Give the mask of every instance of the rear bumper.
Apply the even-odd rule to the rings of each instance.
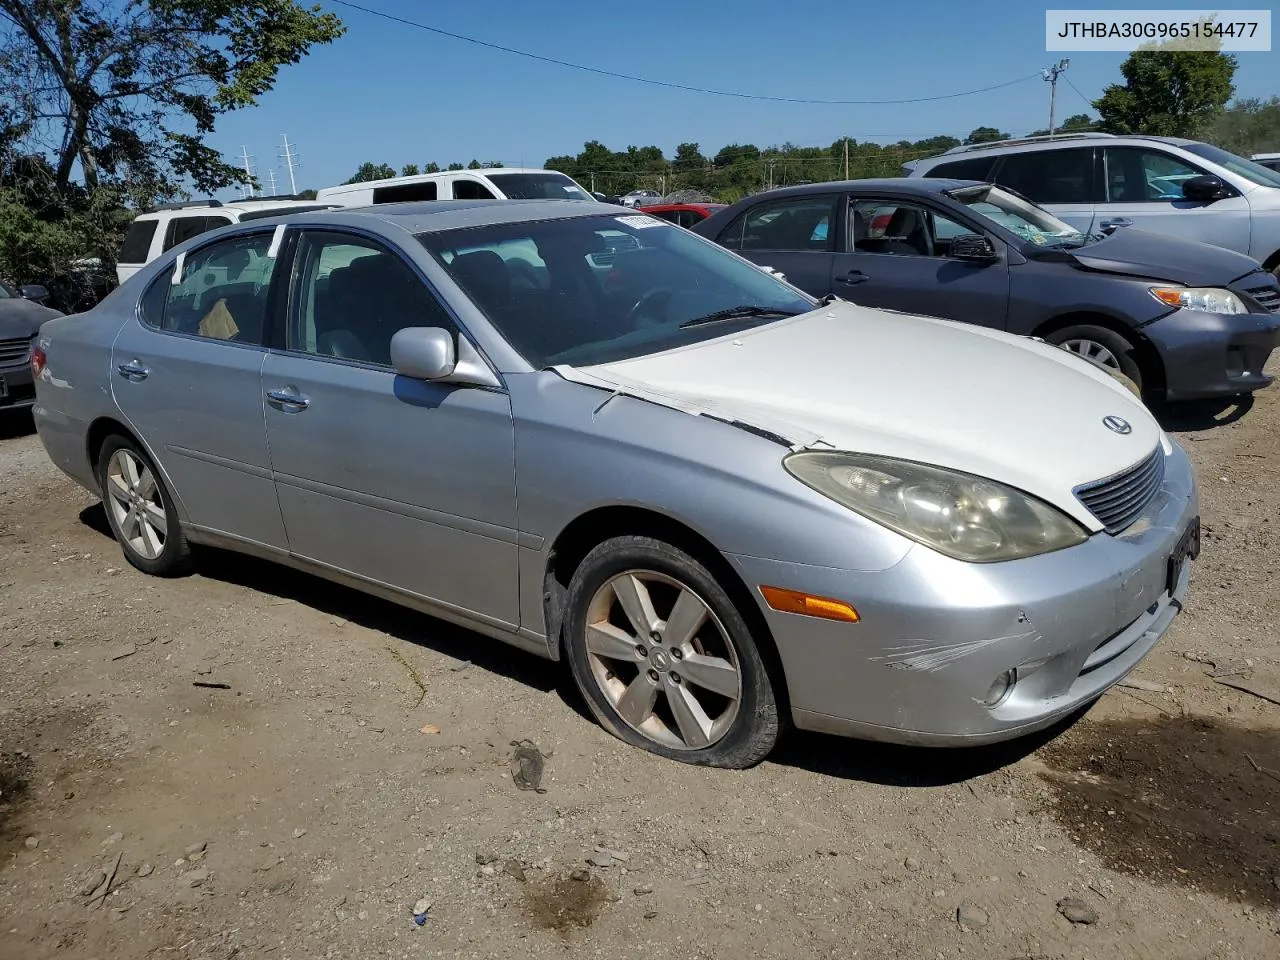
[[[1130,672],[1162,637],[1181,609],[1191,576],[1185,563],[1170,590],[1170,556],[1198,513],[1198,499],[1190,464],[1176,444],[1167,458],[1164,483],[1139,518],[1121,535],[1096,534],[1079,546],[1028,559],[994,564],[965,564],[917,546],[892,569],[871,573],[805,566],[742,556],[730,557],[748,585],[768,584],[846,600],[857,608],[862,619],[854,625],[777,612],[760,603],[781,657],[795,724],[801,728],[903,743],[954,747],[1010,739],[1048,726],[1092,701]],[[986,701],[995,681],[1012,669],[1018,677],[1007,697],[990,706]]]
[[[1280,316],[1266,313],[1226,315],[1179,310],[1142,329],[1161,356],[1165,373],[1167,401],[1183,401],[1228,396],[1252,392],[1270,385],[1274,378],[1262,372],[1271,353],[1280,343]]]
[[[25,363],[18,365],[0,367],[0,410],[31,407],[35,399],[34,386],[29,365]]]

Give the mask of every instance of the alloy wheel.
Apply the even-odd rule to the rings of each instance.
[[[707,602],[689,586],[668,575],[638,568],[615,576],[597,589],[587,609],[585,646],[591,675],[611,706],[629,727],[653,741],[673,749],[695,750],[710,747],[725,736],[736,718],[742,697],[742,677],[737,652],[727,631]]]
[[[163,552],[168,528],[166,512],[157,482],[149,466],[131,451],[121,448],[111,454],[106,471],[107,481],[108,505],[124,545],[139,556],[147,560],[156,560]]]
[[[1062,348],[1114,370],[1120,370],[1121,366],[1119,361],[1112,351],[1102,344],[1092,340],[1082,339],[1071,339],[1059,344]]]

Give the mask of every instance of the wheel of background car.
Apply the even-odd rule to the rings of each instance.
[[[572,577],[567,600],[564,649],[576,682],[594,716],[616,737],[660,755],[688,763],[743,769],[762,760],[777,742],[781,722],[777,696],[750,626],[722,586],[702,563],[668,543],[645,537],[625,536],[607,540],[588,553]]]
[[[624,325],[629,329],[635,329],[641,326],[641,318],[649,307],[655,306],[661,297],[663,303],[673,295],[674,291],[665,287],[649,291],[640,297],[628,312]]]
[[[1143,387],[1143,374],[1135,358],[1135,349],[1132,343],[1120,334],[1105,327],[1090,325],[1076,325],[1053,332],[1045,337],[1047,341],[1071,351],[1104,367],[1118,371],[1134,383],[1141,393]]]
[[[98,479],[109,524],[128,562],[141,571],[156,576],[176,576],[189,568],[191,552],[173,505],[172,497],[150,459],[131,439],[113,434],[103,443],[98,460]]]

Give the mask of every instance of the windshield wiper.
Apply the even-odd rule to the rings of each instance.
[[[681,329],[727,321],[753,318],[770,317],[787,317],[799,315],[797,311],[753,305],[739,305],[710,313],[703,316],[693,318],[680,324]]]

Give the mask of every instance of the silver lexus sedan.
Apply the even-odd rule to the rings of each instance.
[[[650,216],[592,202],[483,201],[388,205],[245,223],[198,236],[148,266],[90,312],[45,322],[33,358],[38,433],[56,464],[104,500],[111,527],[134,567],[157,576],[184,572],[197,543],[253,553],[392,599],[553,660],[565,660],[598,721],[627,742],[685,762],[744,768],[766,757],[788,721],[802,728],[903,742],[956,746],[1010,738],[1044,727],[1095,699],[1143,659],[1181,609],[1199,540],[1196,485],[1186,457],[1129,391],[1086,361],[1043,343],[981,328],[813,299],[719,246]]]

